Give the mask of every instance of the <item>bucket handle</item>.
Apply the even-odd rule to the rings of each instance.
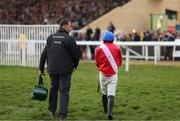
[[[41,86],[43,86],[44,85],[43,80],[42,74],[40,74],[39,77],[38,85]]]

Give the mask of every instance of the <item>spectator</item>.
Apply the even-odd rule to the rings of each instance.
[[[107,29],[109,29],[107,30],[111,32],[114,33],[115,29],[115,27],[113,23],[111,22],[110,22]]]
[[[87,58],[87,46],[85,45],[81,45],[80,48],[81,54],[81,58],[86,60]],[[78,35],[78,40],[81,41],[85,40],[84,34],[80,32]]]
[[[96,41],[100,41],[101,31],[99,27],[97,26],[95,30],[94,37],[95,42]]]
[[[145,32],[144,36],[144,40],[142,41],[151,41],[152,38],[150,32],[148,31],[146,32]]]
[[[133,35],[133,41],[140,41],[140,37],[138,33],[136,31]]]
[[[91,37],[93,37],[93,32],[89,25],[87,26],[86,35],[86,40],[88,41],[92,41],[95,40]],[[95,46],[91,45],[88,47],[90,47],[91,57],[92,61],[94,58],[95,50]]]
[[[168,46],[168,53],[167,51],[168,55],[169,60],[172,60],[173,48],[172,46]],[[174,41],[175,39],[175,35],[173,35],[173,34],[169,32],[167,33],[168,37],[168,41]]]
[[[87,41],[91,41],[92,40],[92,36],[93,32],[89,25],[88,24],[86,31],[86,39]]]

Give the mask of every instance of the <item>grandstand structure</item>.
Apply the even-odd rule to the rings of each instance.
[[[132,0],[121,6],[117,7],[97,19],[89,24],[94,30],[98,25],[101,29],[102,30],[106,30],[108,25],[110,21],[113,22],[116,27],[117,30],[124,32],[130,32],[134,29],[139,32],[141,31],[143,32],[148,30],[152,30],[152,19],[153,15],[157,15],[162,16],[166,15],[168,18],[167,22],[168,20],[167,26],[174,26],[178,24],[180,24],[180,0]],[[84,26],[83,30],[87,29]],[[164,20],[165,22],[165,17]]]
[[[180,0],[103,0],[99,1],[95,0],[67,0],[69,1],[63,0],[50,0],[52,1],[46,0],[25,0],[27,1],[21,0],[17,1],[13,0],[6,1],[2,0],[0,2],[0,24],[26,24],[30,25],[35,24],[35,25],[40,24],[58,24],[61,19],[65,17],[71,19],[73,22],[74,28],[77,29],[85,30],[87,23],[94,29],[98,26],[102,30],[106,30],[109,23],[110,22],[114,23],[116,29],[125,32],[131,32],[132,29],[136,29],[138,31],[143,31],[152,30],[152,16],[155,15],[164,16],[165,14],[168,18],[167,26],[172,27],[177,24],[180,24]],[[166,17],[162,18],[165,22]]]
[[[84,26],[93,21],[114,8],[118,6],[121,6],[130,0],[77,0],[17,0],[19,1],[13,0],[1,0],[0,3],[0,24],[58,24],[59,22],[62,18],[67,18],[72,20],[74,25],[76,29],[79,29]]]

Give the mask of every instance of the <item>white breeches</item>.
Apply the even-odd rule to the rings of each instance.
[[[117,83],[118,78],[118,74],[115,74],[109,77],[106,77],[100,70],[99,74],[99,78],[101,90],[104,95],[108,95],[109,96],[110,95],[115,96]]]

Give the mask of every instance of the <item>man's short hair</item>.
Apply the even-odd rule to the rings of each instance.
[[[60,27],[64,27],[62,26],[69,24],[67,23],[72,22],[68,19],[62,19],[60,22]]]

